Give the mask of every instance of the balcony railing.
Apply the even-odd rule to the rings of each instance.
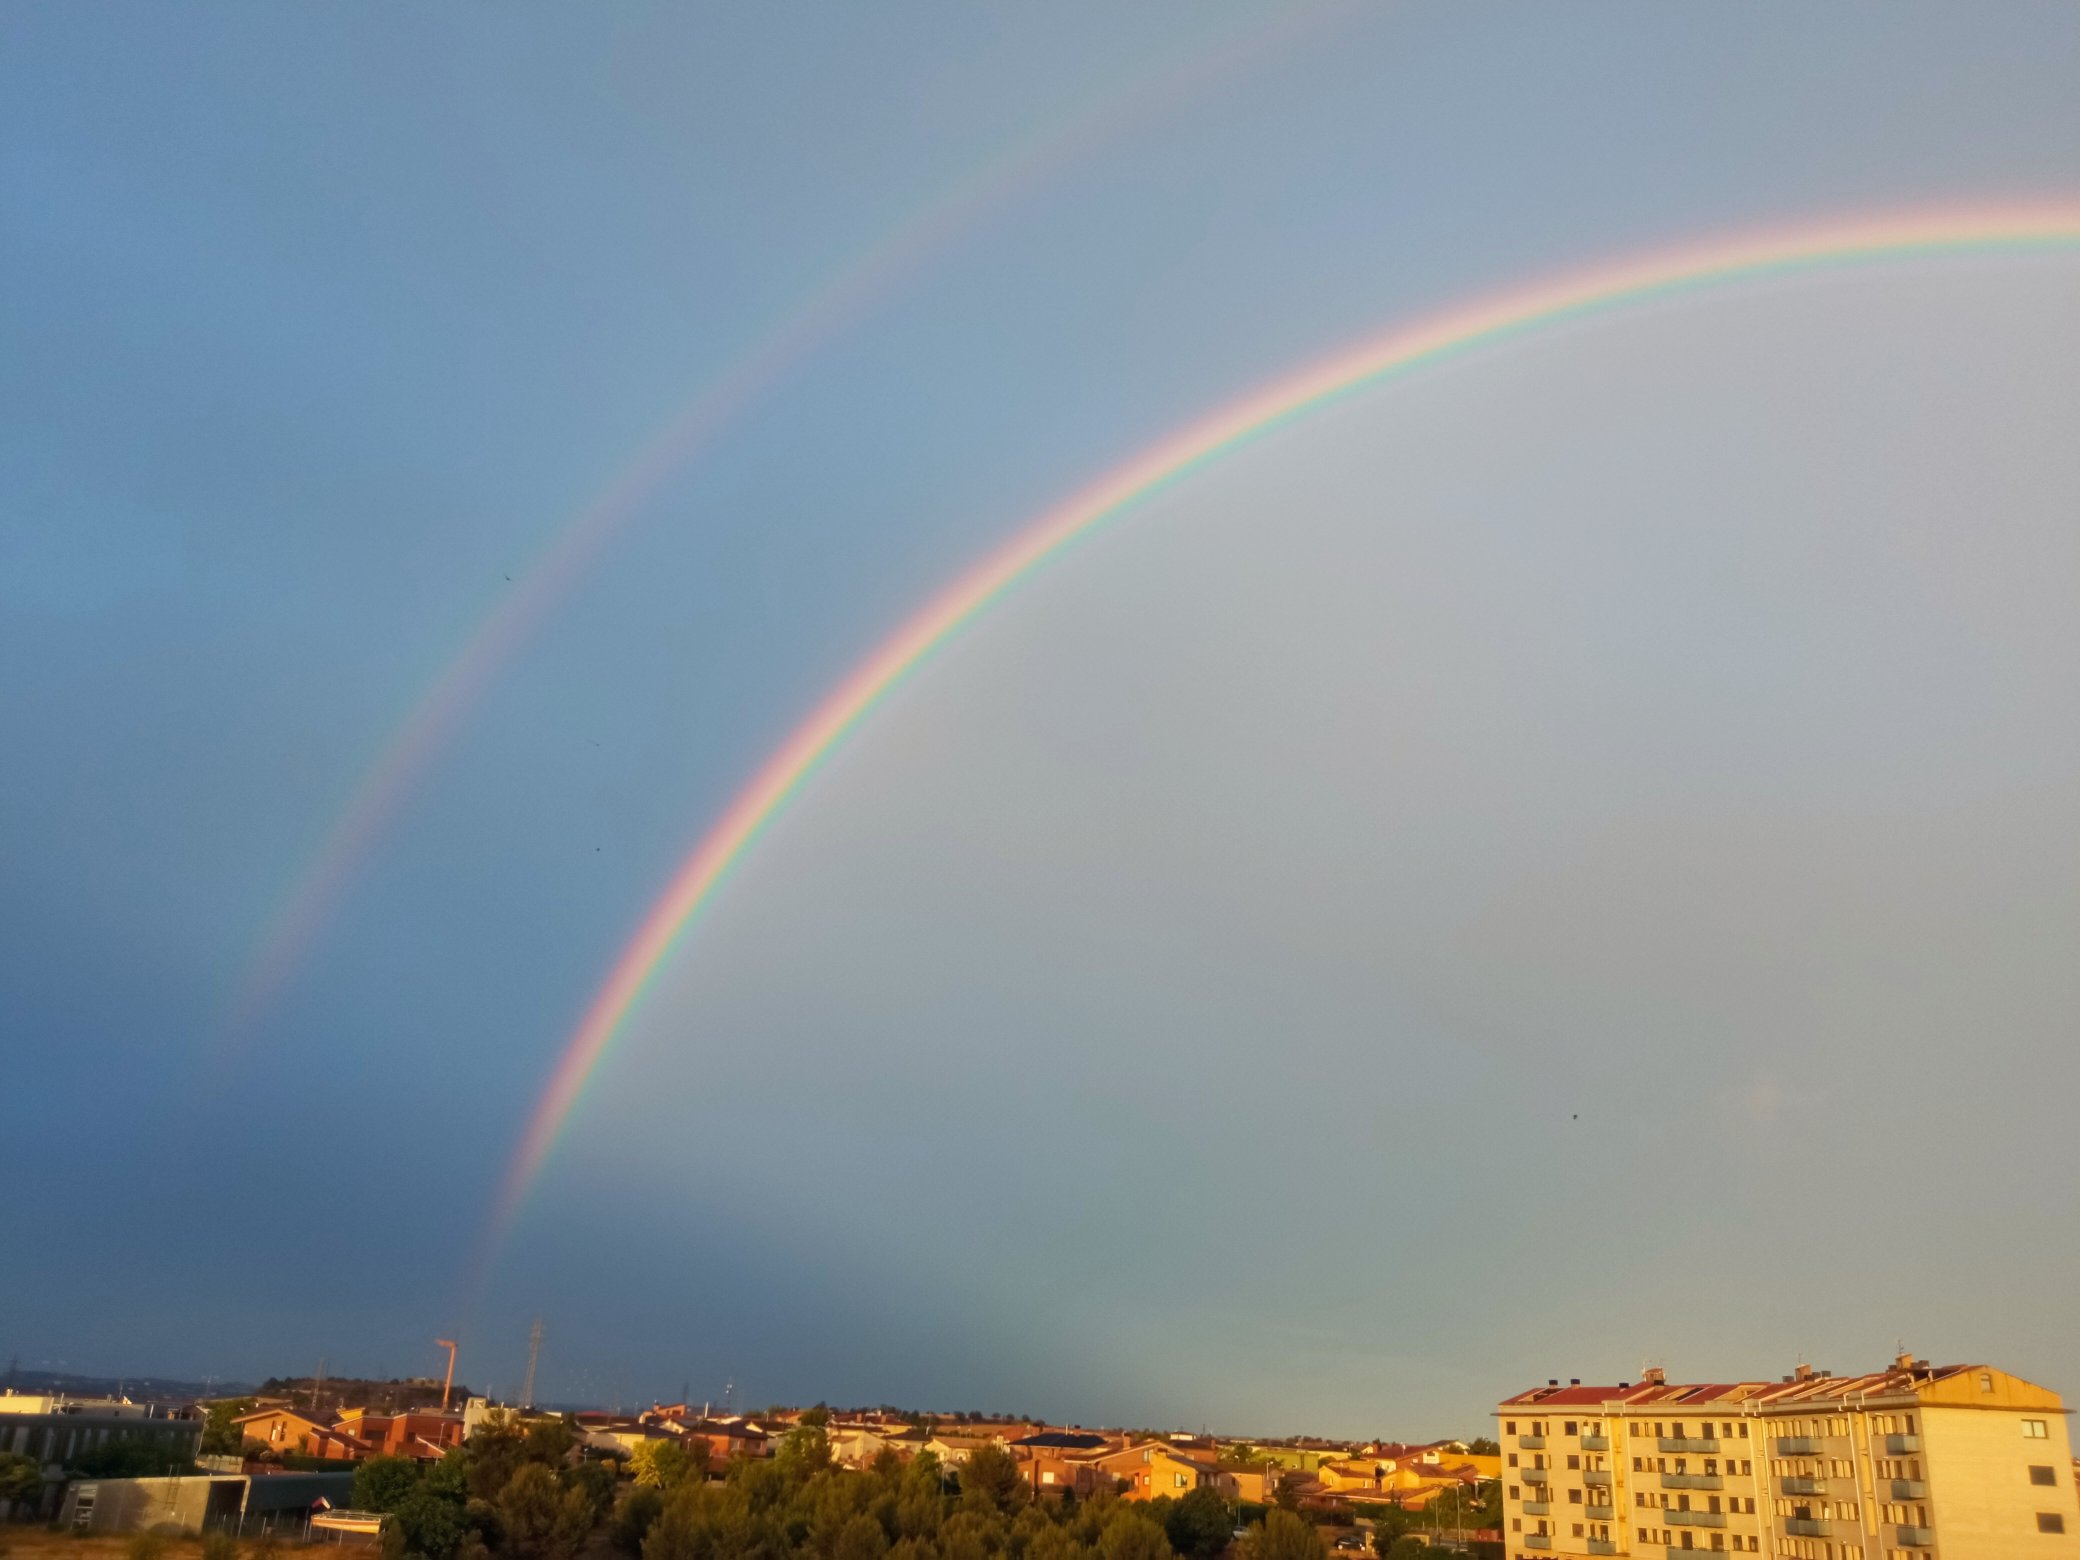
[[[1827,1490],[1827,1481],[1823,1478],[1804,1476],[1786,1476],[1781,1481],[1782,1492],[1787,1495],[1824,1495]]]
[[[1580,1436],[1580,1444],[1585,1451],[1609,1451],[1610,1441],[1607,1435],[1591,1433]]]
[[[1926,1498],[1927,1492],[1926,1481],[1914,1479],[1895,1479],[1890,1481],[1891,1499],[1896,1500],[1918,1500]]]
[[[1780,1436],[1775,1439],[1774,1446],[1775,1454],[1781,1456],[1805,1456],[1818,1455],[1822,1449],[1820,1438],[1805,1436]]]
[[[1829,1531],[1828,1525],[1825,1521],[1809,1518],[1792,1517],[1785,1519],[1786,1533],[1803,1536],[1826,1536]]]
[[[1932,1528],[1924,1526],[1902,1526],[1895,1528],[1896,1540],[1903,1547],[1929,1547],[1935,1543]]]
[[[1542,1468],[1524,1468],[1519,1470],[1520,1477],[1526,1482],[1543,1484],[1549,1481],[1549,1470]]]
[[[1669,1509],[1660,1514],[1672,1525],[1701,1527],[1722,1528],[1726,1525],[1726,1514],[1722,1512],[1688,1509]]]
[[[1517,1442],[1520,1448],[1527,1449],[1544,1449],[1546,1445],[1546,1439],[1543,1435],[1533,1434],[1524,1434],[1517,1437]]]
[[[1592,1503],[1584,1507],[1584,1516],[1591,1521],[1610,1521],[1615,1520],[1615,1509],[1612,1505]]]
[[[1593,1556],[1612,1556],[1620,1553],[1617,1543],[1613,1540],[1594,1538],[1588,1538],[1587,1543],[1587,1553]]]
[[[1892,1434],[1884,1437],[1884,1450],[1887,1455],[1900,1455],[1920,1452],[1922,1448],[1921,1436],[1914,1434]]]
[[[1664,1453],[1716,1453],[1719,1449],[1719,1440],[1714,1437],[1664,1437],[1658,1438],[1658,1449]]]
[[[1612,1482],[1611,1470],[1601,1469],[1582,1470],[1581,1478],[1586,1486],[1609,1488]]]
[[[1661,1487],[1667,1489],[1719,1490],[1724,1487],[1723,1476],[1714,1474],[1664,1473],[1660,1475]]]
[[[1550,1549],[1552,1542],[1550,1535],[1541,1533],[1524,1534],[1523,1541],[1525,1547],[1533,1549]]]
[[[1522,1502],[1522,1509],[1527,1515],[1544,1516],[1550,1514],[1550,1502],[1542,1499],[1528,1499]]]

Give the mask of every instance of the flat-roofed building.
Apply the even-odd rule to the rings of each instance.
[[[1505,1554],[1513,1560],[1549,1555],[1686,1556],[1693,1553],[1761,1554],[1792,1560],[2067,1560],[2080,1556],[2080,1505],[2066,1470],[2071,1453],[2060,1395],[1984,1364],[1936,1367],[1902,1354],[1886,1371],[1846,1377],[1804,1366],[1778,1381],[1670,1384],[1661,1370],[1611,1387],[1553,1382],[1506,1399],[1496,1410],[1503,1457]]]

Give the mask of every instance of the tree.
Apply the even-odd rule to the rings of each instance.
[[[1277,1508],[1290,1513],[1297,1513],[1299,1506],[1299,1486],[1304,1480],[1304,1475],[1296,1471],[1289,1471],[1279,1476],[1275,1487],[1274,1498]]]
[[[864,1513],[853,1516],[839,1531],[831,1551],[831,1560],[882,1560],[890,1544],[879,1522]]]
[[[676,1441],[658,1439],[641,1442],[631,1455],[630,1464],[634,1482],[640,1488],[649,1488],[668,1491],[683,1483],[692,1472],[692,1460],[685,1446]],[[707,1445],[705,1441],[694,1442],[705,1452]]]
[[[356,1509],[382,1513],[392,1512],[419,1487],[421,1476],[418,1466],[410,1459],[400,1456],[382,1455],[369,1458],[358,1466],[354,1473],[352,1501]]]
[[[461,1502],[432,1492],[422,1487],[404,1496],[390,1513],[384,1530],[386,1550],[393,1542],[401,1555],[420,1556],[427,1560],[453,1560],[468,1532]]]
[[[0,1519],[9,1516],[14,1503],[35,1501],[40,1498],[43,1488],[42,1469],[34,1458],[10,1452],[0,1454]]]
[[[958,1473],[965,1505],[971,1509],[1007,1512],[1015,1508],[1027,1493],[1024,1478],[1016,1460],[1008,1450],[994,1445],[985,1445],[974,1450]]]
[[[1247,1542],[1247,1560],[1325,1560],[1326,1549],[1316,1529],[1293,1512],[1285,1509],[1275,1509],[1267,1513],[1264,1523],[1255,1530]]]
[[[552,1469],[534,1461],[516,1468],[495,1502],[497,1514],[503,1525],[505,1546],[525,1560],[571,1560],[593,1527],[591,1502],[583,1489],[565,1489]]]
[[[596,1460],[585,1460],[562,1471],[560,1481],[567,1492],[574,1491],[582,1495],[586,1503],[588,1529],[598,1525],[611,1511],[614,1505],[616,1477],[612,1466]]]
[[[1227,1548],[1231,1539],[1232,1523],[1227,1504],[1214,1489],[1200,1488],[1191,1491],[1177,1501],[1168,1514],[1164,1525],[1171,1547],[1188,1560],[1211,1560]]]
[[[1396,1539],[1385,1553],[1385,1560],[1430,1560],[1432,1549],[1428,1543],[1408,1533]]]
[[[69,1472],[85,1478],[110,1479],[165,1476],[189,1471],[193,1464],[184,1451],[176,1450],[149,1439],[122,1439],[87,1449],[77,1454],[67,1465]]]
[[[1098,1539],[1097,1547],[1101,1560],[1171,1560],[1171,1548],[1167,1536],[1159,1525],[1137,1511],[1121,1506],[1107,1521]]]
[[[655,1486],[642,1486],[638,1485],[623,1503],[611,1529],[611,1538],[616,1548],[629,1555],[641,1556],[645,1538],[663,1510],[665,1499],[663,1488]]]
[[[249,1398],[219,1400],[209,1405],[199,1449],[202,1455],[239,1455],[243,1446],[243,1429],[233,1422],[237,1417],[251,1410],[253,1400]]]
[[[1466,1450],[1469,1455],[1496,1456],[1500,1454],[1499,1444],[1491,1438],[1475,1438],[1467,1444]]]

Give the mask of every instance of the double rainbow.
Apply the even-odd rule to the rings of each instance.
[[[1973,254],[2080,250],[2080,203],[1918,211],[1726,238],[1606,263],[1439,313],[1367,341],[1247,395],[1115,468],[1033,521],[925,605],[853,670],[754,775],[675,872],[624,948],[562,1051],[502,1183],[485,1250],[497,1251],[590,1079],[662,963],[783,807],[872,709],[932,652],[1037,568],[1076,541],[1219,457],[1345,395],[1453,357],[1559,325],[1733,284],[1827,269]]]

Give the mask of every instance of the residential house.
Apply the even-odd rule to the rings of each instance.
[[[1162,1494],[1177,1498],[1197,1488],[1219,1488],[1221,1471],[1216,1464],[1183,1454],[1162,1441],[1142,1442],[1095,1458],[1092,1463],[1114,1481],[1125,1481],[1124,1498],[1132,1500],[1150,1500]]]
[[[1655,1555],[1700,1550],[1787,1558],[1930,1556],[1934,1560],[2005,1560],[2080,1556],[2080,1502],[2064,1472],[2072,1455],[2060,1395],[1986,1364],[1934,1366],[1902,1353],[1885,1370],[1843,1378],[1805,1365],[1776,1381],[1677,1384],[1656,1368],[1635,1383],[1600,1386],[1552,1381],[1504,1400],[1496,1409],[1503,1454],[1505,1553],[1509,1560],[1548,1555]]]
[[[334,1461],[358,1461],[373,1454],[375,1447],[359,1437],[284,1406],[256,1410],[231,1421],[241,1429],[246,1453],[269,1452]]]

